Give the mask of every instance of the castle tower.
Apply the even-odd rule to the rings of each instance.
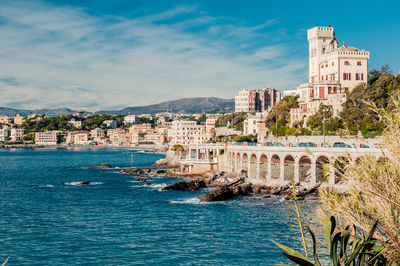
[[[327,26],[329,27],[316,27],[312,28],[307,31],[307,35],[309,44],[309,83],[313,83],[319,80],[320,73],[319,72],[319,62],[323,59],[325,54],[337,48],[338,42],[336,39],[333,27]]]

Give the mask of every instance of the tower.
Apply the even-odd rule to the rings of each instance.
[[[307,36],[309,44],[309,83],[313,83],[319,80],[319,72],[320,70],[319,65],[321,60],[324,59],[326,53],[328,53],[333,50],[337,48],[338,41],[336,39],[333,27],[327,26],[329,27],[316,27],[312,28],[307,31]]]

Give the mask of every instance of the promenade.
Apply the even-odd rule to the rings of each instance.
[[[378,148],[349,148],[327,147],[271,147],[259,145],[232,145],[228,144],[207,144],[189,145],[186,159],[181,160],[181,170],[190,172],[212,170],[232,172],[238,173],[244,170],[247,171],[248,181],[255,184],[284,184],[293,180],[297,182],[304,183],[314,184],[322,182],[330,185],[334,185],[340,182],[340,175],[346,165],[352,161],[357,162],[363,156],[369,155],[374,157],[378,160],[384,159],[384,152]]]

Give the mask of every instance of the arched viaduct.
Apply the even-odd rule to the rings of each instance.
[[[210,169],[239,173],[243,170],[246,170],[249,182],[257,184],[284,184],[293,180],[297,182],[313,184],[321,182],[326,182],[332,185],[336,184],[339,180],[345,166],[351,160],[357,160],[363,156],[368,155],[375,156],[377,160],[384,157],[383,151],[376,148],[343,148],[311,147],[307,148],[301,147],[270,147],[258,145],[256,146],[249,146],[213,144],[196,144],[189,145],[186,159],[181,160],[181,167],[182,171],[202,171]]]
[[[338,182],[340,173],[348,162],[348,160],[356,160],[361,157],[368,154],[376,157],[377,160],[383,156],[382,150],[373,148],[330,148],[312,147],[308,148],[298,147],[276,147],[254,146],[239,146],[231,145],[226,148],[225,154],[226,158],[225,170],[236,172],[247,171],[248,175],[249,181],[253,183],[271,184],[276,183],[283,184],[292,180],[302,183],[306,182],[312,184],[323,182],[329,182],[329,184],[334,184]],[[327,164],[332,161],[334,166]],[[326,171],[328,166],[332,169]],[[326,172],[335,173],[327,175]]]

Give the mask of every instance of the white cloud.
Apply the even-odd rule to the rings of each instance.
[[[90,16],[80,9],[72,7],[57,7],[44,2],[14,1],[10,3],[0,2],[0,100],[0,106],[27,108],[35,108],[68,106],[77,107],[98,106],[104,109],[110,108],[141,105],[185,97],[208,96],[231,98],[242,88],[258,88],[268,85],[281,89],[292,88],[302,81],[306,63],[291,56],[284,44],[268,43],[257,49],[249,50],[241,47],[250,46],[262,34],[258,31],[278,23],[272,19],[261,25],[253,27],[232,24],[216,26],[215,18],[196,15],[193,7],[180,7],[157,14],[153,14],[133,19]],[[169,25],[161,21],[183,14],[193,17]],[[205,31],[194,33],[187,29],[198,26],[204,27]]]

